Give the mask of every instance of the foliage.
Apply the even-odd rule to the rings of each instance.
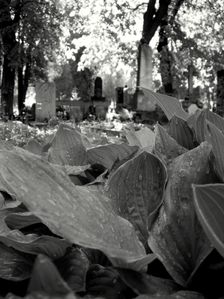
[[[70,29],[70,35],[68,35],[67,44],[71,55],[75,55],[80,49],[82,53],[79,65],[80,69],[88,68],[103,75],[109,75],[114,78],[117,75],[123,77],[130,78],[136,67],[136,58],[137,42],[139,39],[138,33],[141,29],[138,24],[142,24],[142,17],[140,12],[145,8],[141,1],[135,0],[130,4],[127,0],[115,1],[91,1],[87,3],[81,0],[79,1],[67,1],[65,5],[65,12],[69,15],[68,26]]]
[[[13,291],[11,297],[28,295],[32,298],[96,298],[100,297],[109,298],[219,298],[224,295],[223,285],[219,278],[223,276],[224,271],[223,236],[223,158],[222,145],[224,120],[211,112],[202,111],[184,120],[174,114],[178,109],[172,101],[168,111],[174,110],[170,121],[165,128],[158,125],[148,147],[142,147],[141,142],[154,132],[143,130],[130,140],[138,143],[135,147],[124,144],[98,146],[88,143],[83,135],[77,127],[61,124],[53,136],[44,143],[33,143],[24,149],[7,144],[1,143],[0,154],[1,226],[0,233],[0,277],[3,284],[1,296]]]
[[[172,51],[174,72],[173,73],[176,78],[176,85],[178,89],[180,85],[186,86],[186,73],[189,65],[193,64],[195,68],[195,78],[194,82],[195,86],[200,85],[200,86],[207,97],[211,97],[215,90],[216,84],[216,71],[223,68],[223,38],[223,22],[221,21],[223,14],[223,7],[221,1],[201,1],[184,1],[175,20],[174,25],[169,31],[170,41],[170,48]]]

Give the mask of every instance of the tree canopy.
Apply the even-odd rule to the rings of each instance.
[[[13,0],[0,0],[0,41],[2,57],[2,77],[1,94],[3,107],[7,107],[6,103],[12,103],[12,99],[16,74],[18,79],[18,88],[19,106],[22,110],[28,84],[32,79],[45,78],[51,79],[62,72],[62,78],[66,72],[65,64],[69,64],[72,75],[68,95],[82,83],[78,78],[81,70],[85,70],[84,76],[89,72],[88,78],[90,82],[93,74],[102,75],[109,93],[113,94],[114,86],[129,83],[133,86],[136,79],[138,44],[143,43],[150,44],[159,51],[154,50],[154,74],[162,82],[163,92],[183,96],[182,90],[186,90],[187,82],[186,74],[189,70],[189,65],[193,65],[194,80],[210,92],[214,92],[216,71],[223,68],[223,39],[224,25],[222,21],[224,13],[224,9],[221,0],[214,1],[154,0],[145,1],[141,0],[135,0],[131,2],[126,0],[91,0],[87,2],[83,0],[72,1],[50,0],[45,1]],[[6,108],[5,112],[9,114],[13,111]]]

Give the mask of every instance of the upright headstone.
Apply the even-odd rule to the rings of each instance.
[[[52,82],[37,82],[35,87],[36,95],[36,121],[40,121],[41,122],[47,120],[48,120],[56,115],[56,91],[55,84]]]
[[[146,44],[141,44],[139,47],[139,61],[138,80],[137,84],[139,87],[143,87],[151,90],[152,88],[152,51],[151,47]],[[136,101],[137,101],[136,105],[137,110],[150,111],[156,110],[155,109],[155,103],[152,98],[150,101],[148,98],[146,98],[141,90],[137,89],[136,92]]]
[[[140,67],[139,82],[139,86],[142,87],[149,89],[152,89],[152,51],[151,47],[146,44],[142,44],[141,46],[140,44]]]
[[[118,105],[121,104],[125,103],[124,102],[124,100],[123,87],[117,87],[116,90],[116,95],[117,101],[116,101]]]
[[[103,88],[102,79],[101,77],[96,77],[94,87],[94,95],[95,96],[91,97],[92,101],[104,101],[105,99],[106,98],[102,96],[102,90],[103,92],[102,86]]]
[[[97,98],[102,98],[102,78],[100,77],[96,77],[95,81],[94,90],[94,96]]]

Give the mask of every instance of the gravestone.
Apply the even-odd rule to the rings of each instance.
[[[142,44],[140,47],[140,67],[139,82],[139,86],[142,87],[152,90],[152,51],[151,47],[146,44]]]
[[[48,120],[56,115],[56,91],[55,84],[52,82],[37,82],[35,86],[36,96],[36,121],[40,121],[40,122]]]
[[[151,47],[146,44],[141,44],[139,47],[139,68],[138,81],[137,83],[139,87],[144,87],[144,88],[152,90],[152,51]],[[138,110],[147,111],[151,111],[155,110],[155,102],[152,100],[146,99],[142,91],[138,89],[136,90],[137,104],[137,108]]]
[[[116,90],[116,98],[117,100],[116,101],[118,105],[121,104],[125,103],[124,102],[124,100],[123,87],[117,87]]]
[[[94,95],[95,96],[91,97],[92,101],[105,101],[105,97],[102,96],[102,78],[100,77],[96,77],[94,87]]]

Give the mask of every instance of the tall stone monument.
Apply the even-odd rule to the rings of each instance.
[[[139,86],[142,87],[152,90],[152,51],[151,47],[146,44],[141,44],[140,47],[140,59]]]
[[[150,46],[146,44],[140,44],[139,47],[138,67],[137,86],[136,95],[135,93],[136,101],[136,108],[139,110],[147,111],[151,111],[155,110],[155,104],[153,100],[146,99],[142,91],[137,88],[139,87],[143,87],[151,90],[152,88],[152,50]]]
[[[36,96],[36,121],[40,121],[40,122],[48,120],[56,115],[56,91],[55,84],[52,82],[37,82],[35,86]]]

